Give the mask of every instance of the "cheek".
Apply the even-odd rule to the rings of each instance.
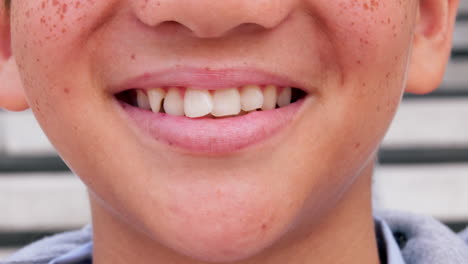
[[[412,30],[414,22],[413,19],[416,8],[416,1],[409,1],[393,0],[389,1],[373,0],[353,0],[333,1],[319,0],[315,1],[309,0],[310,4],[317,14],[317,18],[325,29],[324,29],[334,47],[342,68],[344,78],[346,78],[348,73],[354,71],[368,71],[377,67],[400,64],[405,64],[407,59],[408,48],[411,42]],[[394,56],[389,56],[389,54],[394,54]]]
[[[417,1],[407,1],[393,0],[389,1],[369,0],[358,1],[354,0],[348,0],[326,5],[325,3],[319,6],[328,10],[321,10],[321,14],[329,14],[321,19],[328,32],[334,32],[328,35],[334,45],[336,59],[339,63],[342,83],[341,88],[330,92],[329,96],[340,102],[334,103],[343,105],[343,115],[352,120],[349,114],[344,114],[351,109],[355,109],[354,113],[360,113],[354,117],[363,123],[370,120],[377,119],[377,124],[390,121],[397,106],[405,84],[408,61],[411,52],[412,38],[417,5]],[[361,123],[349,124],[355,126]],[[348,131],[356,131],[355,128]],[[337,17],[341,19],[333,19]]]
[[[94,30],[102,19],[106,15],[113,0],[101,1],[84,0],[80,1],[59,0],[49,1],[19,1],[19,4],[13,5],[12,16],[12,43],[14,48],[13,53],[17,62],[24,85],[25,90],[30,106],[40,121],[50,123],[59,122],[60,116],[65,116],[66,112],[75,107],[80,107],[78,98],[92,90],[91,79],[87,74],[89,51],[88,41]],[[51,126],[40,123],[47,128]],[[58,117],[52,120],[50,116]],[[79,72],[79,77],[75,74]]]
[[[87,49],[87,43],[94,30],[102,19],[106,15],[113,0],[101,1],[84,0],[80,1],[58,0],[50,1],[46,0],[36,1],[20,1],[12,11],[12,43],[14,48],[13,52],[26,83],[26,90],[32,92],[31,86],[39,85],[43,82],[33,79],[28,73],[48,79],[52,83],[56,80],[64,79],[65,75],[74,70],[71,65],[75,65],[86,59]]]

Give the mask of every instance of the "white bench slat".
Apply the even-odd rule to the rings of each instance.
[[[468,60],[451,60],[447,65],[446,71],[444,77],[441,89],[451,89],[468,90]]]
[[[466,14],[468,11],[468,1],[464,0],[460,0],[459,5],[459,13],[465,12]]]
[[[409,211],[433,216],[444,221],[468,221],[468,164],[450,164],[442,165],[401,166],[382,166],[377,169],[374,187],[374,198],[376,207],[380,208],[395,209]]]
[[[459,12],[457,13],[467,13],[468,11],[468,1],[464,0],[460,0],[460,2],[458,10]]]
[[[383,147],[422,147],[426,146],[439,147],[468,147],[468,98],[464,99],[436,99],[414,100],[404,102],[400,107],[394,120],[383,142]]]
[[[463,22],[458,22],[455,26],[454,34],[453,39],[453,47],[455,48],[462,49],[460,48],[468,49],[468,21],[461,21]]]
[[[77,179],[69,175],[61,176],[33,175],[14,176],[1,175],[0,180],[0,231],[41,231],[67,229],[80,227],[90,222],[89,207],[84,187]],[[374,192],[376,205],[380,208],[389,208],[416,212],[434,216],[444,221],[468,221],[468,164],[439,164],[437,165],[398,166],[381,166],[377,168]]]
[[[86,189],[79,179],[70,173],[64,173],[55,175],[50,174],[10,175],[0,174],[0,230],[5,231],[27,231],[32,230],[37,231],[58,230],[74,228],[78,228],[90,222],[89,207],[87,200]]]
[[[17,113],[6,112],[0,113],[0,130],[3,130],[3,134],[2,143],[0,140],[0,145],[3,145],[3,151],[11,155],[33,155],[37,154],[41,155],[46,154],[54,154],[55,151],[49,141],[40,128],[31,111],[26,111]]]

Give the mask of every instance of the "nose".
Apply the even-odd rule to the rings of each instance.
[[[217,38],[225,35],[232,30],[243,25],[253,24],[266,29],[270,29],[275,27],[288,17],[294,7],[294,0],[131,0],[133,10],[140,21],[149,26],[153,27],[166,22],[176,22],[186,27],[196,36],[200,38]]]

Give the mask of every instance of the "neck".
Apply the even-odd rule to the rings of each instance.
[[[266,263],[270,264],[283,263],[303,263],[316,264],[347,263],[371,264],[379,263],[372,213],[371,198],[371,191],[372,165],[369,165],[344,195],[338,200],[333,208],[326,210],[320,219],[307,219],[307,213],[302,217],[307,220],[302,222],[276,243],[259,254],[250,258],[235,263],[242,264]],[[97,264],[143,263],[204,263],[193,259],[190,259],[167,248],[147,236],[123,220],[100,202],[92,193],[90,197],[93,219],[94,245],[93,262]]]

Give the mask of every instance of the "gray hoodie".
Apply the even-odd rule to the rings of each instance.
[[[468,264],[468,228],[457,235],[445,226],[432,218],[413,214],[391,211],[377,211],[375,215],[386,222],[390,228],[396,241],[397,241],[406,264]],[[28,246],[16,253],[1,264],[48,264],[52,260],[67,253],[89,244],[92,240],[92,232],[90,227],[86,227],[80,230],[64,233],[43,239]]]

